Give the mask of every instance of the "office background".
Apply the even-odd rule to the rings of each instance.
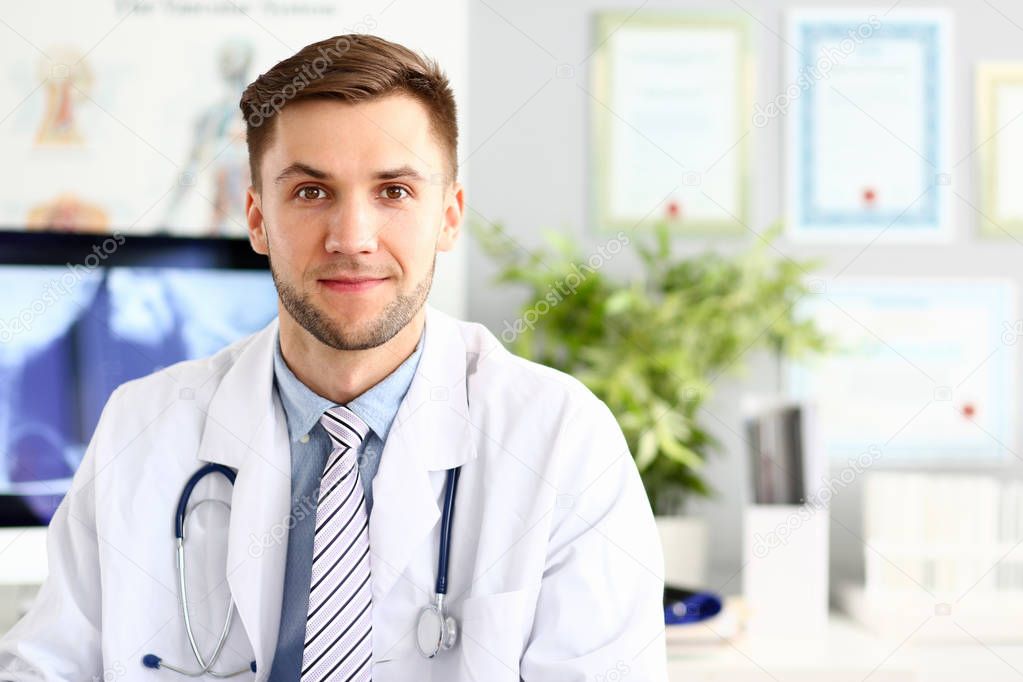
[[[622,6],[599,2],[526,2],[510,6],[469,2],[469,98],[472,121],[465,170],[470,178],[469,217],[502,222],[509,233],[528,247],[540,243],[542,229],[564,230],[578,236],[591,250],[608,237],[595,229],[588,208],[589,113],[592,105],[587,58],[593,50],[593,12]],[[1023,243],[1014,239],[982,237],[979,232],[977,173],[974,79],[977,62],[1023,60],[1023,14],[1009,2],[816,3],[812,6],[871,8],[881,15],[892,6],[946,8],[953,12],[952,107],[951,158],[958,163],[951,172],[954,241],[950,244],[884,244],[812,245],[779,238],[776,247],[791,258],[822,257],[829,263],[818,272],[823,279],[849,265],[843,276],[1006,277],[1023,284]],[[742,510],[749,499],[749,471],[740,402],[746,392],[771,392],[778,389],[775,361],[763,353],[753,355],[748,376],[721,379],[704,413],[706,426],[724,443],[724,455],[708,459],[708,476],[720,495],[693,508],[709,523],[711,583],[727,592],[739,591]],[[722,10],[750,16],[754,38],[755,102],[766,104],[787,87],[783,64],[792,54],[785,37],[784,15],[795,3],[767,0],[763,2],[648,2],[642,9]],[[784,216],[784,116],[761,128],[751,127],[752,177],[750,230],[760,233]],[[831,501],[831,582],[863,579],[862,479],[858,478]],[[521,300],[510,291],[487,286],[494,265],[471,249],[468,264],[468,315],[499,332],[505,319],[515,319]],[[677,252],[695,255],[708,247],[734,253],[757,238],[748,233],[737,237],[676,239]],[[1019,476],[1022,462],[1010,456],[1004,463],[954,466],[953,470],[997,470]],[[627,273],[638,266],[633,252],[606,265],[611,271]],[[572,78],[557,78],[556,69],[561,63],[573,66]]]

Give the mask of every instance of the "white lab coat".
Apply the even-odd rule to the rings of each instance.
[[[375,502],[370,523],[373,611],[373,679],[378,682],[481,680],[542,682],[666,680],[662,593],[662,555],[652,513],[622,433],[609,409],[573,377],[511,355],[483,325],[459,321],[427,305],[424,347],[419,366],[389,434],[373,486]],[[108,402],[71,488],[51,523],[48,541],[49,575],[32,610],[0,641],[0,677],[18,680],[177,679],[175,672],[144,669],[139,660],[147,652],[194,670],[177,599],[173,533],[174,510],[184,481],[204,462],[219,462],[238,470],[234,491],[222,476],[207,477],[192,498],[229,501],[232,509],[216,504],[202,504],[187,521],[189,599],[202,651],[208,652],[218,637],[227,599],[233,595],[238,611],[218,670],[239,669],[254,659],[259,670],[233,679],[266,679],[274,655],[280,619],[288,527],[309,507],[290,508],[290,453],[285,414],[271,382],[276,321],[209,358],[179,363],[118,387]],[[454,516],[448,606],[461,625],[460,644],[428,661],[415,649],[414,626],[418,610],[432,599],[446,468],[462,465]]]

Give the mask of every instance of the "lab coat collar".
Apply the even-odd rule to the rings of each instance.
[[[228,545],[228,582],[241,619],[255,651],[258,669],[269,670],[278,634],[287,542],[260,542],[279,525],[287,523],[290,501],[290,447],[284,410],[273,388],[273,345],[279,322],[276,318],[241,347],[212,395],[198,455],[199,460],[224,464],[238,470],[233,496]],[[476,458],[468,401],[468,369],[476,366],[457,320],[426,304],[424,346],[417,371],[390,430],[373,484],[374,506],[370,521],[370,534],[373,599],[381,604],[440,518],[440,502],[446,470]],[[424,592],[432,593],[432,586],[423,585]]]

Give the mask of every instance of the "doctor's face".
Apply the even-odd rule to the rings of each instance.
[[[267,255],[284,312],[323,344],[341,350],[358,350],[376,347],[388,341],[412,320],[424,304],[431,285],[437,251],[451,250],[457,237],[463,206],[462,186],[448,178],[445,152],[433,133],[426,108],[411,96],[397,94],[358,104],[327,100],[310,100],[291,103],[277,114],[271,142],[260,163],[261,192],[249,189],[247,204],[250,243],[257,252]]]

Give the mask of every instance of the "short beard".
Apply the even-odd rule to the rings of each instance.
[[[436,260],[435,254],[430,270],[410,294],[399,294],[396,299],[387,305],[378,318],[369,324],[369,328],[361,333],[357,330],[344,329],[337,325],[306,296],[279,277],[272,260],[268,257],[271,274],[283,306],[302,327],[324,345],[342,351],[366,350],[383,345],[409,324],[424,304],[431,288]]]

